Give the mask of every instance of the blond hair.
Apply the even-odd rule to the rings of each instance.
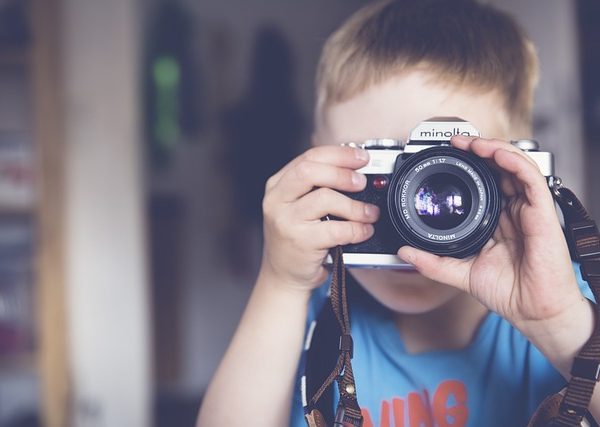
[[[483,91],[497,91],[501,96],[512,124],[529,129],[531,125],[533,94],[538,78],[538,62],[534,46],[509,15],[472,0],[388,0],[374,2],[352,15],[325,43],[317,71],[316,85],[317,93],[317,116],[333,104],[345,101],[367,89],[413,67],[423,67],[443,83],[455,84]]]

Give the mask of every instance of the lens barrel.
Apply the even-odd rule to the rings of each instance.
[[[500,214],[501,196],[496,175],[484,161],[471,153],[450,147],[434,147],[428,148],[400,159],[390,181],[388,196],[388,208],[391,221],[400,238],[410,245],[438,255],[465,258],[478,252],[490,238],[496,228]]]

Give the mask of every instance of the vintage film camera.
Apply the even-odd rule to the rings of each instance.
[[[367,185],[364,191],[356,193],[345,193],[351,198],[374,204],[380,208],[381,214],[372,237],[365,242],[343,246],[344,263],[349,267],[394,268],[411,268],[395,255],[401,246],[410,245],[439,255],[465,258],[478,252],[489,239],[497,226],[502,201],[496,174],[485,161],[471,153],[450,147],[450,138],[455,135],[479,136],[478,130],[468,122],[458,118],[435,117],[422,122],[413,129],[407,142],[390,139],[374,139],[348,145],[358,146],[369,151],[370,163],[357,171],[367,176]],[[553,175],[554,169],[552,153],[538,150],[538,144],[532,140],[520,140],[511,142],[530,156],[546,177]]]

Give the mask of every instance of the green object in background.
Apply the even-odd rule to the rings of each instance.
[[[169,167],[172,158],[185,142],[197,141],[201,123],[200,103],[201,97],[199,82],[202,74],[196,67],[196,58],[191,51],[194,39],[194,29],[192,15],[183,4],[184,0],[155,0],[157,8],[148,28],[145,45],[143,77],[144,81],[143,99],[144,117],[144,136],[146,141],[149,167],[158,171]]]
[[[181,79],[181,73],[179,64],[176,59],[170,56],[158,56],[154,62],[152,68],[153,83],[155,87],[155,122],[153,128],[153,135],[158,145],[163,149],[167,151],[173,150],[179,141],[181,134],[179,111],[180,100],[179,99]]]

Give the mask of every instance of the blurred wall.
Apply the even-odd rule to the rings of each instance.
[[[365,2],[358,0],[309,0],[293,2],[246,0],[232,0],[205,2],[187,0],[179,2],[186,8],[193,25],[194,33],[190,43],[195,54],[198,77],[201,83],[198,95],[203,107],[202,128],[197,137],[183,141],[173,152],[173,157],[167,168],[152,171],[150,175],[150,193],[175,194],[181,197],[185,206],[181,293],[178,323],[181,329],[181,368],[178,382],[171,385],[172,390],[194,395],[204,391],[230,339],[255,279],[254,275],[260,259],[261,231],[253,227],[248,234],[250,251],[243,262],[251,267],[241,272],[234,271],[225,240],[232,223],[237,220],[232,209],[234,202],[229,187],[232,162],[223,151],[224,135],[221,126],[224,112],[243,96],[248,86],[256,32],[264,26],[270,25],[280,31],[290,47],[295,69],[294,89],[298,104],[310,126],[312,112],[314,71],[322,43],[330,32],[348,15]],[[148,8],[147,21],[151,25],[159,0],[153,0],[154,7]]]
[[[555,156],[555,173],[562,178],[566,186],[572,189],[583,200],[588,200],[588,187],[585,182],[583,133],[582,128],[582,105],[581,100],[579,51],[576,15],[576,2],[567,2],[560,0],[545,0],[542,8],[537,0],[491,0],[490,3],[513,14],[532,39],[537,48],[540,60],[541,76],[534,104],[534,138],[538,140],[542,149],[553,152]]]
[[[138,81],[141,42],[139,5],[136,0],[64,0],[63,59],[66,117],[65,133],[66,195],[66,269],[73,410],[73,425],[78,427],[113,426],[147,427],[151,425],[150,410],[151,392],[149,330],[144,213],[145,187],[143,177],[139,108],[140,87]]]

